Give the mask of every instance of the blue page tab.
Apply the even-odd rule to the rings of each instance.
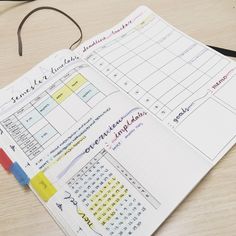
[[[29,178],[24,171],[17,162],[14,162],[11,166],[10,170],[21,185],[24,186],[28,185],[28,184],[30,180]]]

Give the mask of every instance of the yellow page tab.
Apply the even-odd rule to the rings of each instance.
[[[43,172],[40,172],[34,176],[30,181],[31,186],[32,186],[37,193],[43,200],[47,202],[57,191],[50,181],[48,179],[44,174]]]

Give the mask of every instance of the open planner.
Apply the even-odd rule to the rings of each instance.
[[[141,6],[116,26],[85,42],[73,51],[65,49],[55,53],[40,63],[13,83],[0,90],[0,161],[5,169],[11,172],[23,186],[28,185],[65,233],[72,236],[151,235],[209,171],[236,142],[236,63],[181,32],[169,24],[145,6]]]

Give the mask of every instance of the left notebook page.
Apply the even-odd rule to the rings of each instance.
[[[132,100],[109,81],[72,52],[67,50],[63,50],[54,54],[38,65],[15,82],[0,91],[0,109],[1,147],[10,158],[12,163],[10,170],[22,185],[28,185],[67,235],[105,235],[134,235],[138,236],[151,235],[214,165],[179,138],[169,129],[159,122],[140,105]]]
[[[92,82],[87,80],[79,71],[87,66],[70,50],[65,49],[55,53],[37,65],[31,70],[9,85],[1,89],[0,94],[0,138],[1,158],[3,155],[10,159],[7,163],[8,170],[15,175],[20,184],[26,185],[27,180],[33,180],[36,175],[35,182],[28,183],[31,188],[36,194],[41,202],[48,210],[67,235],[73,235],[71,227],[64,222],[58,221],[59,216],[55,217],[56,213],[51,211],[48,207],[46,203],[49,199],[57,190],[51,187],[51,181],[47,182],[50,178],[43,174],[55,160],[56,163],[63,155],[66,156],[65,150],[69,149],[71,150],[79,144],[85,137],[79,140],[78,136],[79,130],[68,136],[64,134],[73,127],[75,128],[79,120],[91,110],[108,95],[116,91],[111,86],[101,85],[101,81],[96,82],[96,87]],[[39,185],[39,179],[44,184],[50,184],[47,188],[51,194],[45,196]],[[66,137],[66,140],[60,147],[53,145],[57,139]],[[11,170],[9,163],[17,163]],[[80,235],[85,235],[79,226]],[[92,123],[90,118],[86,124]]]

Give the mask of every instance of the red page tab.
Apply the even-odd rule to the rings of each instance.
[[[9,171],[10,168],[13,163],[9,157],[1,147],[0,150],[0,163],[3,167],[5,170]]]

